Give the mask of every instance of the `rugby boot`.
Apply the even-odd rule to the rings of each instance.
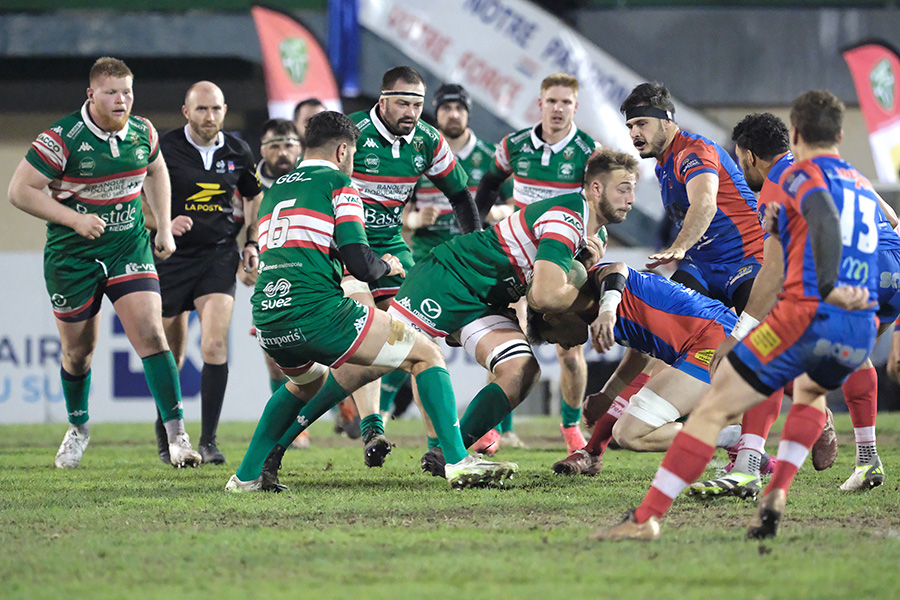
[[[811,461],[816,471],[821,471],[829,468],[834,464],[838,450],[838,444],[834,424],[833,415],[831,410],[826,407],[826,423],[822,433],[810,450]]]
[[[438,446],[436,446],[424,454],[421,460],[421,464],[423,472],[428,473],[435,477],[445,477],[445,460],[442,449]]]
[[[77,468],[80,464],[84,452],[90,442],[89,428],[87,424],[78,426],[70,424],[62,442],[55,457],[55,464],[56,468],[71,469]]]
[[[303,430],[291,443],[291,448],[303,450],[311,448],[311,440],[309,432],[307,430]]]
[[[518,470],[518,466],[511,462],[493,462],[484,460],[481,454],[467,455],[464,459],[457,463],[445,465],[445,476],[452,489],[461,489],[482,486],[492,483],[502,483],[502,479],[511,478]]]
[[[218,465],[225,464],[226,460],[224,456],[218,448],[216,443],[216,439],[214,438],[207,443],[201,442],[198,447],[198,450],[202,459],[203,464],[214,464]]]
[[[554,473],[561,475],[576,475],[580,474],[590,476],[595,475],[601,471],[602,467],[602,455],[595,456],[591,454],[584,449],[579,449],[565,458],[553,464],[552,468]]]
[[[762,497],[759,503],[757,512],[748,524],[747,535],[747,539],[763,539],[775,537],[786,505],[786,492],[781,489],[774,489]]]
[[[364,449],[364,458],[366,466],[370,468],[375,467],[382,467],[387,456],[392,451],[392,443],[382,434],[371,432],[364,439],[365,446]]]
[[[761,488],[760,477],[736,472],[732,472],[718,479],[695,482],[688,487],[688,495],[727,497],[750,498],[755,500]]]
[[[270,491],[276,493],[287,490],[286,486],[278,484],[275,488],[266,489],[263,485],[263,478],[259,477],[250,481],[241,481],[234,473],[225,486],[225,491],[237,493],[252,491]]]
[[[356,408],[354,401],[350,398],[346,398],[337,405],[339,418],[336,420],[335,433],[344,433],[349,439],[359,439],[362,435],[360,424],[361,420]],[[340,423],[340,431],[338,431],[338,423]]]
[[[879,457],[876,456],[873,463],[864,465],[856,466],[850,477],[841,485],[839,489],[845,491],[851,491],[868,490],[881,485],[884,483],[885,475],[884,469]]]
[[[635,512],[633,508],[626,513],[622,522],[615,526],[610,528],[601,528],[594,531],[588,538],[592,540],[603,541],[618,541],[627,540],[650,541],[658,539],[661,533],[659,519],[655,516],[650,516],[648,520],[643,523],[637,523],[635,519]]]
[[[190,442],[187,432],[181,432],[169,444],[170,463],[174,468],[197,467],[202,463],[202,456],[192,448]]]
[[[515,431],[507,431],[500,434],[500,445],[513,448],[527,449],[528,447],[516,433]]]

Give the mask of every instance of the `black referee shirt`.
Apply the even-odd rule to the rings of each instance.
[[[222,132],[224,139],[223,146],[215,150],[208,169],[199,150],[187,140],[185,128],[180,128],[169,132],[161,138],[160,145],[170,176],[172,190],[171,217],[186,215],[193,219],[192,229],[181,236],[175,236],[177,251],[182,254],[220,244],[233,243],[241,227],[242,218],[235,219],[235,203],[241,201],[235,197],[235,192],[244,198],[253,198],[262,191],[255,174],[256,165],[248,144],[233,135]],[[238,215],[243,213],[239,208]]]

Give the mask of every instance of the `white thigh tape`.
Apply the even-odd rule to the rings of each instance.
[[[402,364],[411,351],[416,339],[416,331],[404,323],[396,319],[392,318],[390,332],[385,343],[372,363],[373,366],[389,367],[396,368]]]
[[[493,373],[496,366],[506,361],[523,356],[533,356],[533,352],[529,344],[526,341],[519,339],[508,341],[499,345],[493,349],[486,359],[486,365],[489,371]]]
[[[677,420],[681,416],[679,410],[663,398],[645,387],[632,396],[631,401],[625,412],[653,427],[658,427]]]
[[[344,296],[347,297],[358,294],[371,294],[370,289],[367,283],[358,280],[353,278],[346,278],[341,282],[341,287],[344,292]]]
[[[462,328],[459,333],[459,340],[469,356],[476,360],[476,351],[478,342],[487,334],[496,330],[506,330],[521,331],[521,329],[516,321],[505,315],[487,315],[473,321]]]
[[[313,363],[311,367],[306,371],[300,374],[292,376],[288,375],[288,378],[294,383],[301,386],[312,382],[320,378],[320,377],[328,372],[328,367],[319,363]]]

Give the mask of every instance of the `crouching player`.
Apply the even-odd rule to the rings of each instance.
[[[387,275],[406,275],[398,259],[388,254],[378,259],[368,246],[364,229],[362,201],[349,179],[358,131],[350,118],[335,112],[323,112],[311,118],[307,128],[307,152],[304,161],[292,172],[279,178],[267,193],[260,211],[260,271],[252,301],[258,341],[290,380],[269,399],[241,465],[225,486],[228,491],[270,490],[279,491],[285,487],[262,478],[261,471],[266,456],[305,407],[308,414],[298,417],[307,423],[315,420],[355,389],[396,368],[406,370],[416,378],[424,407],[450,460],[445,476],[454,488],[503,478],[515,470],[515,464],[483,462],[467,454],[459,433],[454,396],[442,354],[434,343],[384,312],[344,297],[340,284],[343,266],[361,281],[371,281]],[[353,366],[329,374],[328,365],[335,368],[345,363]]]
[[[701,474],[714,453],[714,442],[722,426],[794,379],[794,400],[782,433],[775,470],[746,533],[751,538],[774,537],[785,508],[787,489],[825,426],[825,392],[838,386],[869,357],[879,324],[875,314],[877,289],[878,201],[871,185],[855,168],[838,156],[844,105],[829,92],[813,91],[799,97],[792,103],[790,141],[796,163],[786,170],[779,181],[779,193],[764,206],[767,232],[780,238],[784,250],[785,288],[771,312],[727,356],[716,371],[709,391],[703,396],[668,451],[643,502],[616,527],[596,531],[591,537],[600,540],[655,539],[660,535],[659,518],[666,513],[677,495]]]
[[[587,419],[602,415],[609,426],[597,425],[587,446],[552,465],[555,473],[595,475],[602,468],[602,455],[612,436],[622,448],[638,451],[665,451],[683,425],[675,421],[690,412],[709,384],[708,364],[714,350],[731,332],[737,320],[736,315],[721,303],[656,274],[637,272],[620,262],[593,269],[581,293],[589,298],[582,302],[591,308],[583,314],[591,314],[590,339],[597,352],[607,352],[616,342],[631,349],[599,394],[590,395],[584,412]],[[530,310],[528,322],[529,339],[534,343],[549,342],[568,347],[583,344],[588,338],[588,326],[581,316],[570,312],[556,315],[540,315]],[[647,366],[652,357],[663,361],[653,371],[649,380],[629,401],[622,392]],[[716,446],[728,447],[738,443],[740,429],[732,426],[723,428]],[[758,477],[754,487],[748,486],[748,494],[760,489]]]

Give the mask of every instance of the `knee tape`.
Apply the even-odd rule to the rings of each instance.
[[[497,365],[509,360],[525,356],[533,356],[533,352],[530,346],[525,340],[515,339],[503,343],[495,347],[486,358],[486,366],[492,374]]]
[[[372,364],[374,366],[397,368],[402,364],[412,350],[417,335],[416,331],[409,326],[395,318],[392,318],[390,330],[388,337]]]
[[[658,427],[677,420],[681,416],[680,411],[670,403],[654,392],[644,387],[632,397],[629,405],[624,414],[629,414],[652,427]]]
[[[285,374],[294,384],[301,386],[310,383],[318,379],[328,372],[328,367],[319,363],[312,363],[309,369],[300,374],[292,375]]]

